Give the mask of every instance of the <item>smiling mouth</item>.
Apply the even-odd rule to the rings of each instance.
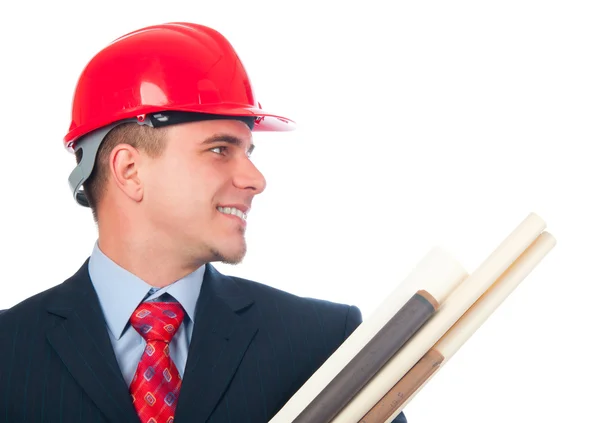
[[[234,215],[240,218],[245,222],[247,218],[247,214],[238,209],[234,207],[217,207],[218,211],[224,214]]]

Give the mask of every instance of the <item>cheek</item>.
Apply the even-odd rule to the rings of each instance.
[[[191,169],[184,164],[175,164],[159,169],[148,189],[148,196],[153,207],[156,211],[171,219],[178,219],[183,223],[189,223],[193,219],[209,219],[213,217],[216,211],[214,200],[218,188],[214,175],[209,175],[206,171],[202,172],[198,169]]]

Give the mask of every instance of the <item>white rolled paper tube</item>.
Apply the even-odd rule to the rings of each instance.
[[[546,227],[546,223],[535,213],[530,213],[528,217],[511,233],[481,265],[455,289],[441,305],[440,309],[430,319],[400,350],[395,356],[391,358],[371,380],[331,422],[336,423],[357,423],[423,356],[504,272],[533,242]]]
[[[432,348],[444,356],[444,360],[436,370],[394,413],[385,423],[391,423],[393,420],[433,377],[482,325],[503,302],[532,271],[553,248],[557,244],[554,236],[547,232],[543,232],[531,245],[481,297]]]
[[[300,414],[336,376],[394,316],[419,289],[425,290],[430,294],[440,303],[446,299],[451,291],[469,275],[460,263],[446,251],[440,247],[434,247],[368,318],[364,320],[346,340],[305,383],[268,423],[289,423],[296,419]]]

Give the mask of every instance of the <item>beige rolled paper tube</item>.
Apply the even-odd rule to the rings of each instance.
[[[554,236],[547,232],[543,232],[494,283],[431,349],[424,357],[428,355],[441,358],[441,362],[437,367],[434,363],[430,363],[433,371],[419,386],[407,387],[409,392],[414,391],[408,398],[399,398],[404,392],[394,391],[401,381],[385,396],[391,395],[386,403],[379,402],[377,413],[373,410],[359,422],[364,423],[391,423],[395,418],[433,377],[467,341],[530,273],[552,249],[557,244]],[[412,373],[414,367],[406,374],[405,378]],[[392,403],[397,400],[398,406]]]
[[[441,305],[438,311],[401,349],[353,399],[331,422],[338,423],[357,423],[433,346],[488,289],[525,250],[530,246],[546,227],[546,223],[535,213],[530,213],[473,273],[456,288]]]
[[[446,251],[439,247],[435,247],[429,252],[368,318],[364,320],[346,340],[305,383],[268,423],[292,423],[300,414],[341,371],[357,355],[409,300],[417,290],[425,290],[440,303],[446,299],[451,291],[469,275],[459,262]]]

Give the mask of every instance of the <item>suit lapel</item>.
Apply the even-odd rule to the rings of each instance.
[[[73,377],[92,400],[110,421],[129,422],[139,422],[126,385],[119,368],[107,331],[99,303],[88,273],[88,260],[78,272],[61,286],[61,290],[48,308],[48,312],[64,318],[63,322],[48,330],[46,337]]]
[[[245,295],[232,279],[219,273],[211,265],[207,264],[202,290],[196,310],[195,324],[181,390],[174,421],[179,423],[204,422],[209,418],[236,372],[245,353],[257,331],[257,326],[248,323],[238,313],[251,306],[253,301]]]

